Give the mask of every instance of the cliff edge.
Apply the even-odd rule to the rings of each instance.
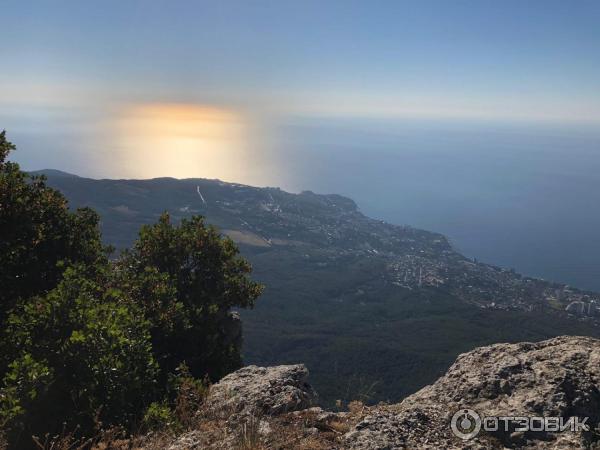
[[[266,368],[251,366],[240,369],[213,386],[199,415],[198,428],[175,438],[167,447],[173,450],[198,448],[315,449],[428,449],[451,448],[484,449],[494,448],[537,449],[600,449],[600,434],[596,429],[600,421],[600,339],[564,336],[536,343],[498,344],[479,348],[459,356],[444,376],[397,404],[382,404],[368,407],[354,401],[346,412],[329,412],[313,406],[317,396],[307,381],[308,371],[303,365],[281,366]],[[557,430],[559,417],[563,431]]]

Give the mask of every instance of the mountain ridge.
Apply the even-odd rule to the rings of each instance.
[[[26,172],[33,176],[37,176],[56,177],[68,177],[83,178],[78,175],[74,174],[64,171],[56,169],[42,169],[40,170]]]

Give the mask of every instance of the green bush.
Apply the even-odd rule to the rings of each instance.
[[[198,413],[209,391],[209,384],[205,381],[196,379],[192,377],[187,366],[183,362],[178,368],[175,374],[171,375],[168,385],[168,393],[167,398],[160,402],[153,402],[146,411],[143,421],[144,430],[175,431],[179,431],[193,428],[196,422]]]
[[[144,430],[157,430],[161,431],[166,430],[176,430],[180,428],[178,421],[174,413],[165,400],[162,402],[152,402],[147,408],[143,418],[142,423]]]
[[[0,270],[0,325],[19,299],[44,294],[55,287],[59,281],[65,268],[72,263],[80,263],[92,264],[104,255],[98,226],[99,216],[87,207],[70,213],[65,197],[61,193],[46,186],[44,177],[32,177],[20,170],[18,164],[6,161],[9,152],[16,148],[7,140],[4,130],[0,135]]]
[[[168,214],[163,214],[156,225],[142,227],[139,238],[132,249],[122,255],[118,268],[122,286],[138,301],[151,325],[152,344],[155,357],[161,369],[161,381],[166,381],[182,362],[186,363],[192,376],[202,379],[207,376],[213,381],[241,366],[241,328],[238,319],[229,312],[232,307],[251,307],[262,291],[262,286],[249,279],[251,268],[248,262],[239,256],[239,252],[233,241],[220,235],[213,227],[205,225],[201,217],[183,220],[179,226],[172,225]]]
[[[173,409],[175,416],[180,424],[185,428],[192,428],[197,418],[197,414],[209,392],[209,384],[208,380],[200,380],[195,378],[190,374],[189,369],[184,362],[179,367],[169,383],[170,387],[173,391],[172,398],[174,398],[173,404]]]
[[[34,297],[20,305],[8,318],[4,335],[14,359],[10,363],[0,391],[0,421],[8,430],[13,442],[18,434],[35,435],[59,432],[65,421],[69,430],[79,427],[83,434],[88,433],[96,426],[115,424],[130,425],[155,395],[157,366],[153,358],[149,335],[149,324],[141,318],[140,309],[111,284],[109,266],[99,268],[92,275],[89,267],[67,268],[62,282],[45,297]]]

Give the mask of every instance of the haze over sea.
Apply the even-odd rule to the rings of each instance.
[[[524,124],[451,120],[300,119],[296,118],[269,124],[268,129],[245,134],[237,144],[207,151],[200,147],[182,148],[181,139],[156,142],[156,149],[151,140],[106,138],[106,130],[97,133],[92,121],[83,126],[61,126],[60,121],[21,128],[16,122],[10,137],[20,146],[14,157],[26,169],[54,168],[96,178],[145,178],[161,176],[218,178],[228,181],[263,186],[277,186],[290,191],[311,190],[320,193],[339,193],[353,198],[365,214],[397,224],[405,224],[443,233],[466,255],[529,275],[568,283],[581,288],[600,290],[600,129],[584,125]],[[210,132],[210,139],[222,139],[217,132]],[[178,161],[178,167],[168,165],[171,157]],[[151,161],[163,154],[163,162]]]

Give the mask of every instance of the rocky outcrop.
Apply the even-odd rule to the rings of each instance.
[[[224,432],[217,437],[199,429],[181,436],[170,448],[178,450],[192,448],[283,448],[359,450],[430,449],[518,449],[600,449],[600,434],[595,430],[600,421],[600,340],[581,337],[561,337],[537,343],[500,344],[479,348],[459,356],[443,377],[398,404],[367,407],[355,402],[347,413],[327,412],[311,406],[317,396],[307,382],[308,372],[303,365],[282,366],[267,368],[251,366],[238,370],[213,386],[206,402],[204,414],[221,420]],[[587,428],[576,431],[519,431],[517,420],[500,421],[498,431],[482,429],[471,436],[465,436],[478,421],[469,414],[471,428],[464,426],[463,418],[466,410],[475,412],[479,417],[557,417],[586,419]],[[453,433],[451,425],[456,414],[462,436]],[[248,444],[248,436],[253,436],[252,446]]]
[[[268,367],[246,366],[228,375],[211,387],[203,406],[202,415],[214,423],[219,421],[223,428],[223,434],[218,438],[219,442],[214,442],[215,435],[208,436],[204,433],[195,430],[181,436],[168,449],[173,450],[217,448],[236,448],[240,446],[239,440],[258,439],[272,432],[269,419],[277,415],[310,408],[316,402],[317,394],[307,382],[308,370],[303,364]]]
[[[594,430],[600,419],[600,341],[592,338],[576,337],[560,337],[537,343],[500,344],[479,348],[459,356],[445,375],[432,385],[426,387],[397,405],[375,408],[344,437],[346,447],[350,449],[442,448],[470,448],[474,449],[495,448],[546,448],[551,449],[600,448],[600,435]],[[519,424],[515,421],[499,422],[499,431],[480,431],[477,435],[464,441],[451,432],[451,421],[454,413],[466,409],[474,410],[481,417],[516,416],[572,417],[587,418],[590,431],[536,432],[515,431]]]
[[[270,416],[283,413],[309,408],[315,403],[317,395],[307,381],[308,371],[304,364],[267,367],[247,366],[225,377],[218,383],[211,387],[210,393],[205,404],[208,410],[213,411],[215,415],[226,414],[229,418],[233,414],[238,415],[257,414]]]

